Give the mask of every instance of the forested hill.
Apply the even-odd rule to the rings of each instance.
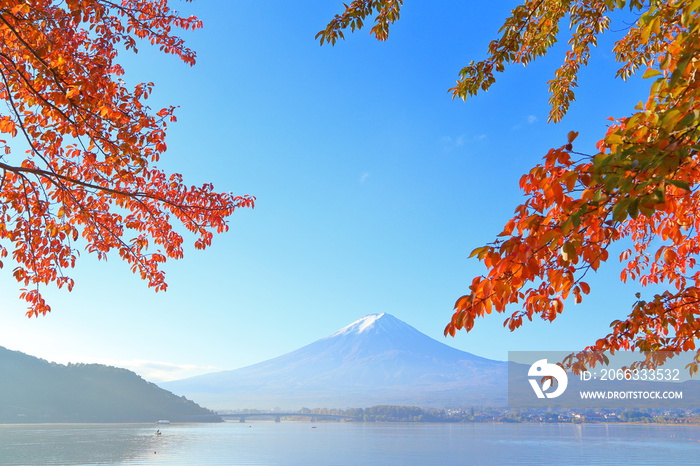
[[[75,364],[63,365],[49,362],[25,354],[0,347],[0,423],[47,422],[153,422],[163,419],[174,421],[221,421],[219,417],[212,412],[183,397],[179,397],[143,379],[134,373],[125,369],[96,364]]]

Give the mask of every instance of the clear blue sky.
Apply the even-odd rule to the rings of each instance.
[[[166,264],[169,291],[155,294],[116,257],[101,263],[84,251],[72,276],[77,280],[73,293],[46,291],[54,312],[38,319],[27,319],[9,266],[0,275],[3,306],[0,315],[0,345],[57,362],[98,362],[131,368],[150,380],[159,381],[248,365],[286,353],[325,336],[367,314],[387,312],[450,346],[503,361],[509,350],[577,350],[606,334],[611,320],[627,315],[639,287],[618,285],[619,265],[613,260],[590,280],[593,293],[580,305],[571,304],[555,323],[535,321],[512,333],[502,327],[502,314],[478,321],[474,331],[446,339],[442,335],[455,301],[482,269],[478,261],[466,258],[471,250],[493,239],[521,201],[517,180],[551,148],[564,144],[569,130],[580,131],[576,149],[592,153],[611,116],[625,116],[646,93],[648,85],[639,79],[626,83],[614,78],[616,68],[609,42],[602,42],[581,76],[576,102],[562,124],[547,124],[547,84],[567,47],[565,38],[550,55],[526,68],[512,65],[489,92],[467,102],[452,100],[448,92],[463,65],[484,57],[487,46],[515,2],[408,1],[386,44],[375,41],[364,29],[334,47],[318,45],[313,37],[343,5],[337,0],[204,2],[173,2],[174,7],[203,19],[205,28],[183,36],[198,53],[198,63],[193,69],[144,45],[138,55],[123,54],[129,84],[150,80],[157,85],[150,106],[179,105],[178,122],[168,129],[168,152],[160,167],[180,173],[192,184],[211,182],[220,190],[257,196],[257,208],[234,213],[229,233],[215,237],[214,246],[203,252],[189,248],[183,260]],[[613,30],[627,26],[618,20]]]

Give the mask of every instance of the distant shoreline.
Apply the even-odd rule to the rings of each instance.
[[[511,422],[507,421],[486,421],[480,422],[460,421],[456,422],[444,421],[350,421],[340,421],[341,422],[363,424],[500,424],[513,424],[534,425],[549,424],[601,426],[616,425],[632,425],[649,426],[653,425],[664,426],[696,426],[700,427],[700,421],[684,422],[585,422],[574,423],[563,421],[554,422],[536,421]],[[131,426],[137,425],[157,428],[156,423],[131,422],[32,422],[18,423],[0,423],[0,428],[5,427],[20,426],[63,425],[67,426],[102,425],[107,425],[116,426],[120,425]],[[207,424],[200,422],[184,421],[182,422],[174,422],[170,425]],[[274,420],[262,419],[254,419],[245,423],[259,423],[257,422],[274,423]],[[311,423],[308,420],[296,419],[284,419],[284,422]],[[326,420],[315,420],[314,423],[334,423],[339,421]],[[233,423],[236,421],[226,421],[225,422]]]
[[[284,419],[288,422],[300,418],[311,420],[315,422],[379,422],[442,423],[520,423],[543,424],[551,423],[564,424],[618,424],[641,425],[655,424],[666,425],[700,425],[700,410],[646,409],[623,410],[607,409],[572,410],[519,410],[500,408],[482,408],[474,407],[455,409],[434,409],[409,406],[379,405],[367,408],[357,408],[339,409],[319,408],[311,409],[305,408],[295,411],[267,411],[259,410],[219,411],[219,415],[231,421],[237,419],[241,422],[245,422],[249,419],[270,418]]]

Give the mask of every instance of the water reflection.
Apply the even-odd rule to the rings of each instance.
[[[160,438],[155,436],[156,426],[141,424],[30,424],[26,425],[0,425],[0,457],[3,465],[62,465],[113,464],[124,463],[137,458],[152,455],[157,451]]]

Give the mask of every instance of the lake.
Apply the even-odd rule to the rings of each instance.
[[[64,424],[0,425],[0,465],[150,465],[154,464],[201,465],[434,465],[452,464],[467,465],[514,464],[551,465],[629,464],[641,465],[697,464],[700,447],[700,426],[655,425],[557,424],[474,424],[290,422],[253,421],[245,423],[229,422],[218,424]],[[163,434],[155,436],[156,428]]]

